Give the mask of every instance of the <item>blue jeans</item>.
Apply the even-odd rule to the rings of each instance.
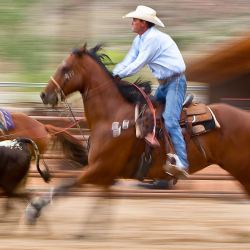
[[[186,145],[183,137],[181,128],[179,124],[180,116],[182,109],[182,105],[184,101],[187,86],[186,81],[185,75],[180,75],[182,76],[177,77],[170,81],[165,84],[159,85],[156,91],[155,95],[156,99],[160,102],[165,103],[165,108],[163,113],[164,123],[172,141],[175,151],[181,162],[183,168],[187,168],[189,164],[188,163],[186,149]]]

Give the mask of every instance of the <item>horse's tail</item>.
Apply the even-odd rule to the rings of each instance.
[[[30,144],[32,146],[33,152],[35,156],[36,166],[38,171],[45,182],[49,182],[51,178],[51,177],[48,166],[45,163],[44,165],[46,170],[44,171],[41,170],[39,165],[40,159],[40,153],[37,145],[34,141],[29,138],[19,138],[16,140],[23,143]]]
[[[68,132],[59,127],[54,126],[46,123],[45,127],[49,134],[53,136],[54,136],[54,144],[59,142],[62,147],[64,154],[72,160],[76,161],[82,165],[87,165],[88,163],[88,158],[87,147],[83,144],[76,138]]]

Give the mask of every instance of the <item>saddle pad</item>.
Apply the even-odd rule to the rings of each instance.
[[[7,131],[9,130],[14,129],[14,125],[10,112],[4,109],[0,109],[0,128],[3,128],[1,129]]]

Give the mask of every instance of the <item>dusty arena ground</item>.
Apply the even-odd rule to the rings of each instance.
[[[243,199],[226,200],[218,199],[134,199],[123,198],[108,200],[99,200],[97,208],[93,213],[92,208],[96,202],[96,198],[84,197],[68,197],[54,201],[52,205],[45,209],[36,226],[28,226],[18,222],[23,210],[23,206],[19,205],[0,225],[1,240],[0,249],[10,250],[47,249],[53,250],[72,249],[131,249],[135,250],[140,249],[174,249],[178,250],[187,249],[210,249],[238,249],[242,250],[250,248],[250,202]],[[83,234],[80,239],[79,234]]]

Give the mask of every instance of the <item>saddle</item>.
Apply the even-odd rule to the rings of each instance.
[[[193,95],[189,94],[186,98],[183,104],[183,108],[181,114],[180,121],[180,125],[183,131],[184,135],[188,134],[188,137],[198,136],[198,135],[209,132],[210,130],[221,127],[220,126],[215,116],[212,111],[209,107],[202,103],[197,103],[193,102]],[[136,111],[137,115],[135,115],[136,119],[136,134],[138,138],[145,138],[148,134],[152,133],[154,124],[153,125],[153,120],[151,112],[144,106],[142,107],[136,107]],[[156,126],[156,130],[160,129],[162,121],[162,113],[165,107],[161,104],[156,107],[157,119]]]
[[[188,133],[192,136],[196,136],[201,134],[206,133],[215,128],[219,128],[220,126],[215,116],[212,111],[209,107],[202,103],[194,103],[192,102],[188,107],[184,107],[181,114],[180,121],[180,126],[185,129],[187,129]]]
[[[156,108],[156,129],[154,127],[154,123],[153,119],[152,114],[149,110],[145,105],[140,106],[136,104],[135,113],[135,118],[136,136],[139,138],[143,138],[147,141],[144,153],[143,152],[139,166],[135,174],[135,177],[140,180],[143,180],[147,173],[151,165],[152,160],[151,155],[152,147],[160,146],[158,141],[165,143],[167,153],[174,153],[174,149],[169,135],[165,128],[163,119],[162,118],[162,113],[165,107],[161,104],[154,103]],[[215,116],[210,108],[204,104],[198,103],[193,102],[193,95],[188,95],[183,103],[183,107],[180,118],[180,124],[182,131],[186,144],[190,141],[191,137],[194,137],[194,141],[198,149],[204,156],[206,159],[206,154],[203,146],[199,143],[198,136],[202,134],[206,133],[213,129],[221,127],[220,126]],[[155,129],[155,138],[152,132]]]

